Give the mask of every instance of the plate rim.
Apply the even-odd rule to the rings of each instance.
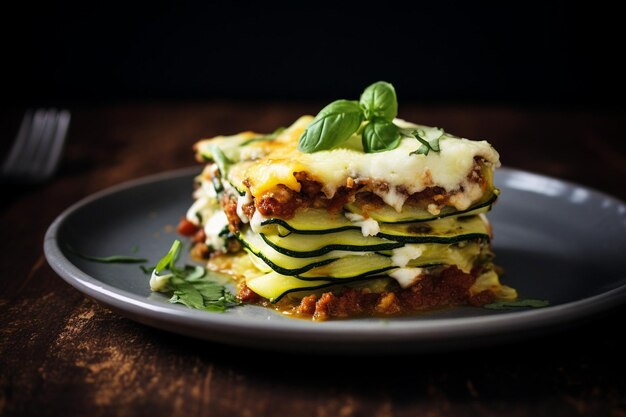
[[[383,342],[397,341],[427,343],[421,348],[470,337],[477,339],[514,337],[516,332],[536,331],[586,318],[610,309],[626,301],[626,284],[605,292],[578,300],[534,310],[505,312],[488,316],[481,316],[410,320],[346,320],[319,322],[295,319],[286,321],[282,316],[274,321],[235,315],[214,314],[173,305],[144,297],[105,283],[81,270],[64,255],[57,237],[58,231],[74,212],[107,196],[129,189],[165,180],[188,176],[200,172],[201,167],[194,166],[159,173],[120,183],[91,194],[68,207],[54,220],[47,230],[44,239],[44,254],[49,265],[67,283],[89,297],[136,321],[173,332],[211,340],[240,345],[255,346],[282,341],[303,341],[314,343],[308,347],[324,346],[329,343],[338,343],[332,350],[337,351],[344,347],[352,348],[357,344],[366,342],[376,344]],[[529,174],[545,180],[557,181],[569,188],[582,188],[601,198],[607,198],[618,204],[626,206],[619,198],[580,184],[528,171],[511,168],[499,168],[500,173],[511,175],[518,173]]]

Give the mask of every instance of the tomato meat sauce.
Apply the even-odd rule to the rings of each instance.
[[[467,274],[454,265],[435,275],[426,275],[411,287],[403,289],[398,285],[392,284],[388,290],[380,293],[374,293],[366,288],[361,289],[345,287],[319,294],[312,294],[299,299],[284,298],[274,304],[256,294],[244,284],[239,285],[238,297],[245,302],[262,305],[291,316],[315,320],[344,319],[363,317],[387,317],[409,315],[424,311],[428,311],[462,305],[481,306],[495,301],[495,296],[490,290],[471,295],[470,288],[477,278],[477,270]]]

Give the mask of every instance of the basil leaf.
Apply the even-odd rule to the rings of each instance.
[[[397,115],[398,109],[398,105],[396,93],[394,87],[389,83],[383,81],[379,81],[371,85],[365,89],[360,98],[360,105],[363,110],[366,120],[372,120],[375,118],[381,118],[391,122]]]
[[[322,109],[303,133],[299,140],[298,149],[303,152],[310,153],[318,151],[331,149],[345,141],[354,133],[358,130],[363,119],[363,115],[361,109],[356,101],[340,100],[331,103]]]
[[[386,151],[394,149],[399,145],[401,137],[400,132],[398,127],[389,121],[380,119],[376,119],[366,125],[362,133],[362,142],[364,150],[367,153]]]

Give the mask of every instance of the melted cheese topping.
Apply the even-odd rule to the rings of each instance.
[[[388,184],[390,189],[379,194],[386,203],[400,211],[408,195],[421,191],[428,187],[441,187],[448,192],[463,189],[451,202],[460,209],[466,208],[482,195],[482,190],[467,178],[474,167],[474,157],[480,157],[493,167],[499,166],[499,155],[488,142],[468,140],[444,133],[440,140],[440,152],[431,152],[427,155],[410,154],[421,146],[415,138],[404,138],[395,150],[377,153],[363,153],[360,136],[355,134],[339,148],[311,153],[300,152],[297,147],[300,136],[314,118],[304,115],[272,141],[259,141],[240,146],[251,138],[250,132],[228,137],[220,137],[199,142],[196,146],[199,153],[206,155],[211,144],[217,144],[230,159],[237,162],[229,169],[228,180],[239,189],[246,180],[252,196],[256,198],[273,191],[280,185],[299,192],[301,187],[294,174],[305,171],[309,178],[322,184],[322,190],[330,199],[338,188],[355,179],[367,179]],[[422,129],[427,137],[438,137],[441,131],[436,128],[418,125],[395,119],[395,123],[401,127]]]

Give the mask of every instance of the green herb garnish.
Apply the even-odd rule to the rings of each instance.
[[[285,127],[279,127],[273,132],[272,133],[256,137],[249,139],[241,143],[239,146],[246,146],[252,143],[263,141],[271,141],[276,139],[285,129]]]
[[[548,300],[534,299],[522,299],[524,300],[506,301],[496,301],[496,302],[484,305],[483,308],[497,310],[503,310],[519,308],[527,307],[532,308],[542,308],[547,306],[550,304]]]
[[[222,150],[216,145],[210,145],[210,151],[217,166],[221,177],[225,178],[229,168],[234,162],[226,156]]]
[[[310,153],[322,150],[328,150],[344,142],[354,133],[358,130],[363,119],[363,111],[357,101],[339,100],[331,103],[322,109],[303,133],[299,140],[298,149],[304,152]]]
[[[79,257],[83,259],[95,262],[104,263],[146,263],[148,260],[144,258],[122,255],[114,255],[101,257],[97,256],[86,255],[78,252],[74,248],[69,245],[67,245],[68,250]]]
[[[150,266],[148,267],[144,265],[139,265],[139,268],[146,274],[152,274],[152,273],[155,268],[155,266]]]
[[[401,139],[399,128],[391,122],[386,120],[375,119],[364,127],[362,134],[362,142],[365,153],[371,153],[384,151],[396,148],[399,144]]]
[[[370,120],[380,119],[384,120],[391,121],[397,116],[398,108],[397,98],[395,90],[392,84],[383,81],[379,81],[367,87],[361,95],[359,103],[363,111],[365,119]]]
[[[416,154],[422,154],[427,155],[431,150],[435,152],[439,152],[440,150],[439,141],[444,133],[443,129],[438,129],[439,133],[439,136],[429,139],[425,131],[421,129],[416,130],[402,130],[401,132],[404,136],[413,137],[417,139],[422,145],[415,151],[410,153],[411,155]]]
[[[157,264],[153,269],[150,284],[153,291],[172,293],[169,302],[182,304],[190,308],[200,309],[208,311],[222,312],[229,308],[240,304],[239,300],[221,284],[209,278],[205,267],[188,265],[181,267],[176,266],[182,247],[181,241],[175,240],[169,251]]]
[[[390,83],[379,81],[366,88],[361,95],[359,101],[338,100],[329,104],[321,110],[300,137],[298,148],[301,152],[311,153],[323,150],[328,150],[340,145],[346,141],[355,133],[361,133],[363,150],[367,153],[387,151],[398,147],[403,136],[415,138],[423,144],[419,149],[410,154],[423,154],[427,155],[429,151],[439,152],[439,138],[432,138],[428,140],[422,132],[412,129],[402,129],[393,123],[398,111],[398,104],[395,89]],[[363,120],[368,122],[362,127]]]

